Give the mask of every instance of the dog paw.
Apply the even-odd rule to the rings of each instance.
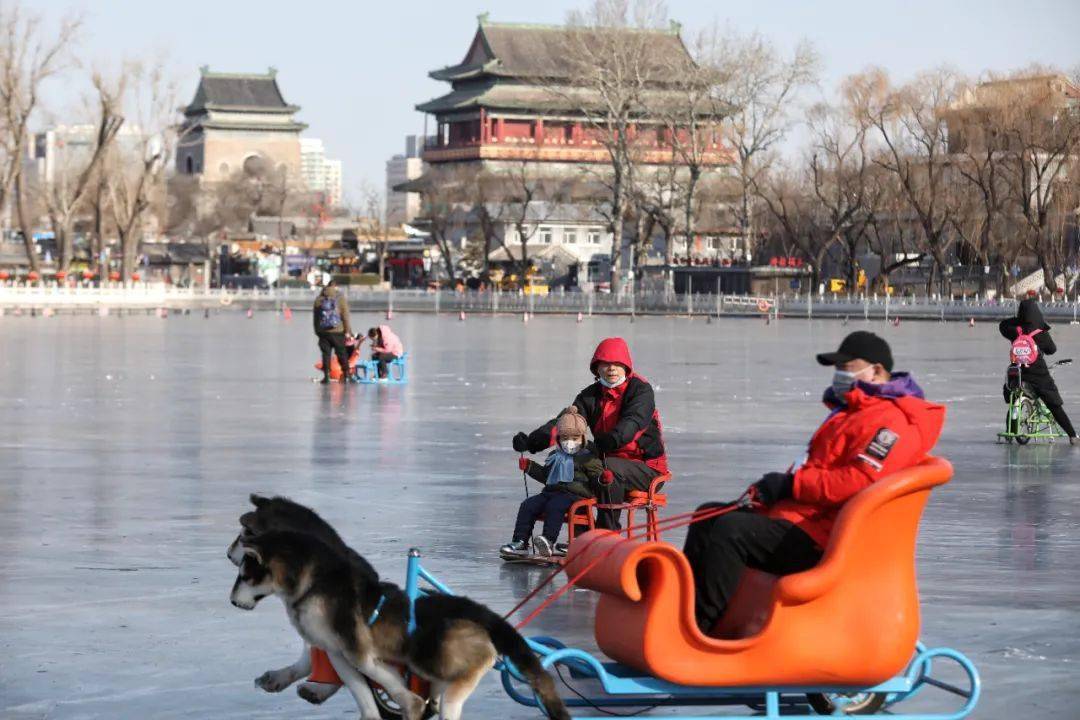
[[[403,715],[406,720],[421,720],[424,716],[427,705],[427,701],[419,696],[410,692],[407,697],[407,701]]]
[[[280,692],[286,688],[294,681],[290,673],[286,670],[272,670],[264,673],[254,680],[255,685],[267,692],[275,693]]]
[[[324,702],[338,691],[341,686],[335,684],[309,681],[301,684],[297,687],[297,693],[299,697],[312,704],[318,705]]]

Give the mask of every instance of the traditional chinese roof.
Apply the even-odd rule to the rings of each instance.
[[[185,115],[203,114],[209,110],[238,111],[268,113],[294,113],[301,108],[285,101],[276,80],[276,71],[272,68],[265,74],[212,73],[205,66],[202,70],[200,82],[193,100],[184,110]]]
[[[572,111],[581,107],[582,102],[594,94],[585,89],[568,87],[558,88],[526,84],[488,81],[480,83],[464,85],[447,94],[416,106],[417,111],[431,113],[443,113],[468,110],[480,107],[508,110],[527,110],[542,107],[552,111]]]
[[[461,63],[430,72],[430,76],[435,79],[453,82],[488,75],[523,78],[572,78],[577,71],[566,52],[576,33],[596,31],[564,26],[501,23],[490,23],[485,14],[479,17],[479,26],[467,53]],[[692,61],[680,37],[678,24],[673,23],[668,29],[611,29],[604,32],[637,34],[647,36],[651,60],[659,67],[664,68]]]
[[[648,104],[663,102],[666,82],[679,75],[677,68],[694,64],[682,41],[677,23],[666,29],[644,30],[617,28],[599,30],[556,26],[491,23],[482,15],[475,35],[462,63],[430,72],[431,78],[450,82],[453,88],[449,93],[415,106],[421,112],[441,114],[471,111],[481,107],[494,110],[513,111],[534,111],[540,107],[549,112],[575,112],[591,105],[602,106],[599,96],[575,82],[578,73],[568,48],[582,41],[575,33],[615,33],[641,37],[653,72]]]

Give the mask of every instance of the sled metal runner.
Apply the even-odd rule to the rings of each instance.
[[[977,669],[963,653],[947,648],[927,648],[920,643],[908,668],[904,673],[874,687],[862,688],[819,686],[795,687],[697,687],[674,684],[642,673],[618,663],[602,662],[588,652],[563,646],[559,641],[546,637],[529,638],[529,645],[542,657],[542,666],[561,677],[568,675],[576,682],[591,681],[600,688],[594,694],[563,698],[568,707],[606,709],[653,707],[704,707],[743,706],[751,711],[747,714],[703,714],[664,716],[670,720],[706,720],[710,718],[764,718],[775,720],[794,718],[808,720],[821,716],[808,705],[808,695],[825,695],[837,706],[834,715],[845,715],[844,706],[847,698],[874,693],[886,694],[884,706],[877,712],[862,717],[887,717],[893,720],[960,720],[968,716],[977,704],[981,691],[981,683]],[[963,699],[963,704],[952,712],[907,714],[895,706],[913,697],[929,686]],[[503,688],[511,698],[522,705],[539,708],[538,702],[515,669],[504,663],[501,668]],[[935,660],[952,660],[966,675],[967,687],[960,687],[934,677],[930,674]]]
[[[554,638],[537,636],[526,640],[541,659],[542,666],[557,677],[577,683],[592,681],[600,687],[591,695],[563,697],[567,707],[606,709],[650,707],[746,707],[751,713],[740,715],[723,714],[664,716],[669,720],[707,720],[711,718],[765,718],[769,720],[808,720],[822,716],[809,708],[807,696],[817,694],[827,696],[837,707],[834,715],[845,715],[844,708],[848,698],[874,693],[886,694],[886,699],[880,712],[860,716],[889,718],[893,720],[961,720],[973,712],[981,693],[981,679],[973,663],[960,652],[947,648],[929,648],[917,643],[914,656],[905,672],[881,684],[866,688],[835,686],[779,687],[698,687],[675,684],[637,671],[619,663],[601,661],[588,652],[566,646]],[[410,603],[410,618],[415,600],[429,592],[454,593],[423,566],[419,550],[411,549],[408,556],[405,590]],[[963,699],[963,704],[953,712],[908,714],[897,710],[899,704],[914,697],[928,687]],[[540,703],[512,663],[501,659],[495,667],[510,698],[524,706],[536,708],[540,717],[545,716]],[[936,678],[931,674],[936,661],[939,668],[944,660],[954,662],[966,676],[966,688]],[[410,619],[409,631],[414,630],[414,622]]]

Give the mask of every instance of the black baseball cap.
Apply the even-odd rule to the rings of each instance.
[[[869,363],[882,365],[886,371],[891,372],[893,367],[893,360],[890,347],[884,339],[869,331],[856,331],[849,334],[842,342],[836,352],[817,354],[816,359],[822,365],[835,365],[857,359],[861,359]]]

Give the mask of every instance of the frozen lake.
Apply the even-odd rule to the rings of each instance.
[[[586,363],[598,339],[619,333],[630,341],[638,370],[655,384],[675,479],[668,487],[671,515],[706,501],[732,499],[765,471],[782,469],[798,456],[825,412],[817,400],[831,373],[812,360],[863,322],[785,320],[767,327],[761,321],[606,318],[576,324],[573,318],[470,318],[400,315],[393,323],[411,353],[410,384],[403,386],[312,385],[316,352],[309,315],[286,322],[267,312],[249,320],[236,313],[211,317],[0,317],[0,718],[168,718],[347,717],[355,707],[345,691],[316,709],[287,691],[273,696],[252,687],[261,672],[291,662],[300,646],[279,602],[269,600],[247,614],[227,602],[236,571],[224,556],[250,492],[281,493],[314,507],[389,579],[402,581],[407,547],[420,546],[430,569],[455,588],[501,611],[511,607],[543,573],[538,569],[502,566],[495,549],[510,538],[512,517],[524,492],[509,438],[549,417],[590,380]],[[985,688],[976,718],[1073,718],[1080,710],[1080,447],[995,445],[1003,410],[1000,389],[1008,349],[993,325],[907,323],[868,325],[892,342],[898,369],[911,369],[931,399],[948,405],[948,421],[936,452],[954,462],[957,478],[930,498],[918,547],[925,642],[960,648],[980,666]],[[592,597],[582,590],[561,601],[528,629],[591,648]],[[466,708],[467,717],[536,718],[538,714],[511,703],[491,673]],[[1080,357],[1080,327],[1055,326],[1060,355]],[[1058,373],[1068,410],[1080,417],[1077,368]],[[376,323],[376,317],[357,316],[356,328]]]

